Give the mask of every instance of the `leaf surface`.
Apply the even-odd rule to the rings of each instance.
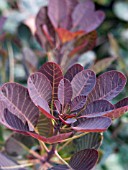
[[[121,108],[119,107],[127,106],[128,104],[128,97],[125,98],[118,102],[114,105],[116,109],[117,108]]]
[[[58,99],[62,105],[63,106],[64,106],[69,103],[70,103],[72,96],[72,89],[70,81],[66,79],[62,79],[59,84],[58,89]]]
[[[24,168],[21,168],[20,164],[18,168],[18,163],[15,162],[8,157],[6,156],[2,153],[0,153],[0,169],[3,170],[8,169],[10,168],[6,168],[9,167],[11,168],[9,169],[22,170],[28,170]],[[17,168],[14,167],[17,166]]]
[[[42,7],[39,11],[36,17],[36,37],[40,44],[43,48],[54,46],[55,40],[55,31],[51,22],[48,16],[47,11],[47,7]]]
[[[85,96],[89,94],[95,85],[96,77],[94,72],[90,70],[84,70],[82,71],[77,74],[76,74],[71,83],[73,91],[73,98],[75,98],[77,96]]]
[[[113,105],[109,102],[106,100],[98,100],[94,101],[88,105],[87,104],[86,108],[81,114],[82,116],[86,115],[85,116],[90,114],[90,116],[94,115],[95,116],[101,116],[105,114],[105,112],[112,110],[114,110],[114,105]]]
[[[64,77],[70,81],[71,82],[75,75],[85,69],[79,64],[75,64],[69,68],[66,73]]]
[[[92,1],[87,0],[87,1],[82,2],[77,5],[72,15],[73,21],[73,28],[75,28],[79,30],[83,30],[87,33],[88,33],[96,29],[103,21],[105,17],[105,14],[101,11],[94,11],[94,5]]]
[[[62,72],[59,66],[60,65],[56,65],[58,64],[51,62],[50,62],[43,64],[43,65],[39,70],[39,72],[43,73],[48,79],[50,81],[52,88],[52,104],[55,102],[53,101],[58,99],[58,86],[60,81],[63,77]]]
[[[63,23],[65,20],[67,16],[67,11],[68,13],[67,8],[66,2],[65,0],[59,1],[61,0],[49,0],[48,13],[48,15],[51,21],[55,28],[58,28],[59,26],[63,28]]]
[[[51,143],[63,142],[63,140],[71,136],[72,134],[72,132],[66,133],[61,134],[47,138],[38,134],[33,131],[29,131],[28,124],[23,124],[23,123],[17,116],[12,114],[12,113],[7,110],[6,111],[4,114],[6,122],[6,124],[3,124],[7,127],[12,130],[22,134],[29,135],[36,139],[37,139],[46,143],[53,144]]]
[[[73,57],[76,53],[81,53],[79,54],[84,53],[90,50],[91,50],[95,47],[97,38],[97,32],[95,31],[93,31],[87,34],[85,34],[76,39],[76,41],[74,43],[74,49],[70,52],[69,57]]]
[[[96,84],[94,88],[88,96],[87,99],[87,103],[89,103],[95,100],[103,100],[101,99],[111,100],[115,97],[122,91],[125,86],[126,82],[126,78],[121,72],[115,71],[108,71],[110,72],[106,72],[101,75],[97,78]]]
[[[78,96],[74,98],[71,103],[70,108],[70,112],[78,111],[78,110],[83,108],[86,102],[86,97],[84,96]]]
[[[38,131],[41,136],[49,137],[53,135],[53,127],[52,120],[48,118],[43,114],[40,113],[39,119],[37,125],[38,126],[36,126]]]
[[[89,133],[77,139],[73,140],[73,141],[75,148],[75,152],[77,152],[81,150],[88,149],[98,149],[100,146],[103,138],[101,134],[102,133],[98,133],[92,132],[94,133]]]
[[[102,132],[107,130],[107,129],[111,124],[111,119],[106,117],[102,117],[88,118],[83,118],[85,117],[77,119],[77,121],[72,125],[72,129],[73,129],[80,132]]]
[[[16,115],[21,119],[24,124],[27,122],[30,128],[34,129],[34,127],[37,123],[39,115],[39,111],[37,107],[36,107],[32,101],[29,96],[28,90],[24,87],[21,85],[17,83],[5,83],[1,88],[1,100],[3,100],[5,104],[4,108],[5,107],[6,108],[15,115]]]
[[[52,98],[52,88],[50,82],[46,76],[41,73],[36,72],[38,73],[31,74],[28,79],[28,89],[30,96],[33,101],[37,106],[39,105],[41,107],[42,107],[44,106],[40,104],[40,105],[38,103],[39,100],[43,100],[45,99],[49,104]],[[40,101],[39,103],[41,103]]]
[[[85,149],[83,150],[82,150],[74,154],[71,159],[69,163],[72,168],[76,170],[91,170],[95,165],[98,159],[98,152],[96,150],[92,149]]]

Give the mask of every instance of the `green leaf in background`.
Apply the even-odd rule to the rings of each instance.
[[[114,11],[116,16],[120,19],[124,21],[128,21],[128,2],[118,1],[119,2],[115,2],[114,7]]]

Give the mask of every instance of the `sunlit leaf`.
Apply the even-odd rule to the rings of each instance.
[[[103,137],[102,137],[101,133],[89,133],[77,139],[73,140],[74,145],[73,145],[75,148],[75,152],[77,152],[81,150],[88,149],[98,149],[100,147],[102,140]]]
[[[18,170],[28,170],[24,168],[21,168],[20,164],[19,166],[18,163],[15,162],[8,157],[2,153],[0,153],[0,169],[3,170],[8,169],[9,170],[13,169]]]
[[[90,70],[84,70],[75,75],[72,81],[71,82],[72,87],[73,91],[73,98],[77,96],[85,96],[89,94],[95,85],[96,77],[94,72]]]
[[[82,35],[84,32],[83,31],[71,32],[63,28],[60,28],[56,29],[56,30],[63,44],[64,43],[68,42],[74,39],[80,35]]]
[[[70,81],[66,79],[62,79],[59,84],[58,89],[58,99],[62,105],[63,106],[64,106],[70,102],[72,97],[72,89]]]
[[[29,125],[30,130],[31,128],[34,129],[34,127],[37,123],[39,115],[39,111],[37,107],[36,107],[32,101],[29,96],[28,90],[24,87],[21,85],[17,83],[5,83],[1,88],[1,100],[3,100],[5,104],[5,108],[21,119],[24,124],[27,122]]]
[[[43,73],[48,79],[50,81],[52,88],[52,102],[55,102],[53,101],[58,99],[58,86],[60,81],[63,77],[62,72],[59,66],[60,65],[55,64],[57,63],[47,62],[49,63],[45,63],[39,70],[39,72]]]
[[[126,83],[126,78],[121,72],[115,71],[110,71],[105,73],[104,73],[97,78],[96,84],[94,88],[88,96],[87,98],[87,102],[89,103],[95,100],[100,100],[102,99],[111,100],[119,94],[123,89]]]
[[[73,28],[77,28],[75,29],[86,31],[84,32],[88,33],[96,29],[103,21],[105,17],[105,14],[101,11],[95,11],[93,2],[90,0],[86,0],[88,1],[84,1],[78,4],[75,9],[72,15],[73,21]]]
[[[105,114],[105,112],[109,111],[114,110],[115,107],[111,103],[106,100],[97,100],[95,101],[94,101],[86,106],[85,110],[82,110],[84,111],[80,114],[83,116],[90,115],[90,117],[93,116],[101,116]]]
[[[93,118],[81,118],[77,119],[77,120],[74,124],[73,122],[72,129],[73,129],[80,132],[102,132],[107,130],[107,129],[111,124],[111,119],[110,119],[106,117],[97,117]]]
[[[65,74],[65,76],[63,76],[71,82],[75,75],[85,69],[79,64],[75,64],[69,68]]]
[[[84,96],[78,96],[74,98],[71,103],[70,108],[70,112],[78,111],[79,109],[83,108],[86,102],[86,97]]]
[[[78,170],[84,170],[82,169],[87,170],[91,170],[95,165],[98,159],[98,152],[96,150],[92,149],[84,149],[86,150],[82,150],[76,153],[72,156],[70,161],[69,164],[73,169]]]

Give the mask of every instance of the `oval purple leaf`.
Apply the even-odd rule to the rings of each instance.
[[[58,99],[62,105],[63,106],[64,106],[69,103],[70,103],[72,96],[72,88],[69,80],[65,79],[62,79],[59,84],[58,89]]]
[[[28,90],[31,98],[36,105],[37,105],[39,104],[35,102],[39,97],[40,99],[41,100],[45,100],[49,103],[51,102],[52,96],[52,88],[50,82],[46,76],[41,73],[35,73],[31,75],[30,75],[28,79]],[[43,105],[42,106],[43,108]]]
[[[6,108],[15,115],[22,120],[23,124],[24,123],[27,121],[33,130],[34,127],[37,123],[39,116],[39,110],[34,104],[30,98],[29,95],[27,88],[17,83],[5,83],[1,88],[1,97],[0,95],[1,100],[3,100],[5,104],[5,108]]]
[[[69,163],[69,164],[73,169],[78,170],[91,170],[95,165],[98,160],[98,152],[96,150],[92,149],[86,149],[82,150],[74,154],[71,159]]]
[[[48,62],[44,64],[43,65],[39,70],[38,72],[40,72],[44,74],[48,79],[50,81],[52,88],[52,104],[55,102],[53,101],[58,99],[58,86],[60,81],[63,77],[62,71],[60,67],[55,63],[52,62]]]
[[[109,102],[106,100],[97,100],[93,102],[86,106],[86,109],[80,114],[83,116],[87,116],[91,117],[92,115],[92,117],[103,116],[107,111],[114,110],[115,107]]]
[[[87,1],[79,3],[76,7],[74,11],[72,16],[73,20],[73,28],[79,30],[86,31],[84,32],[88,33],[96,29],[103,21],[105,17],[105,16],[104,12],[100,11],[94,11],[94,4],[91,0],[87,0]],[[82,12],[79,12],[80,11]]]
[[[78,96],[76,97],[75,97],[71,103],[70,108],[70,112],[78,111],[79,110],[83,108],[86,102],[86,97],[84,96]]]
[[[71,82],[75,75],[85,69],[79,64],[75,64],[69,68],[66,73],[64,77],[70,81]]]
[[[96,80],[96,76],[94,72],[90,70],[84,70],[76,74],[71,83],[73,91],[73,98],[75,98],[77,96],[85,96],[89,94],[92,90],[95,85]]]
[[[122,91],[125,86],[126,82],[126,77],[121,72],[115,71],[111,71],[104,73],[97,78],[97,81],[95,86],[91,93],[87,96],[87,103],[89,103],[95,100],[103,100],[101,99],[111,100],[115,97]]]
[[[111,119],[106,117],[100,117],[90,118],[86,118],[82,117],[84,118],[79,118],[74,124],[73,122],[72,129],[73,129],[79,132],[102,132],[107,130],[107,129],[111,124]]]

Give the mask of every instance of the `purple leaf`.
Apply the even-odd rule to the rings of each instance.
[[[61,111],[61,105],[59,101],[57,100],[55,100],[54,103],[55,107],[59,114]]]
[[[47,49],[50,46],[48,45],[53,46],[54,46],[55,40],[55,31],[48,16],[47,11],[47,7],[42,7],[38,13],[36,19],[36,29],[37,27],[36,33],[36,37],[39,42],[41,46]]]
[[[126,78],[121,72],[115,71],[110,71],[105,73],[104,73],[97,78],[96,84],[94,88],[91,92],[87,97],[87,103],[89,103],[95,100],[103,100],[101,99],[111,100],[119,94],[123,89],[126,83]]]
[[[72,132],[65,133],[54,136],[47,138],[43,136],[41,136],[38,134],[32,132],[28,132],[29,135],[37,139],[46,143],[51,144],[55,143],[62,142],[66,139],[70,137],[72,134]]]
[[[116,109],[112,111],[108,112],[105,114],[103,115],[112,119],[114,119],[118,118],[128,111],[128,105],[126,106],[124,106]]]
[[[68,13],[67,9],[66,0],[60,0],[62,1],[58,0],[49,0],[48,13],[48,15],[51,21],[55,28],[62,27],[62,25],[65,20],[67,16],[67,11]]]
[[[32,100],[37,106],[39,105],[41,107],[42,107],[44,106],[40,104],[40,105],[38,103],[38,101],[45,100],[49,103],[51,102],[52,96],[52,88],[50,82],[46,76],[41,73],[35,73],[31,75],[30,75],[28,79],[28,89],[30,96]]]
[[[76,121],[78,122],[76,122],[72,125],[72,129],[73,129],[79,132],[102,132],[107,130],[107,129],[111,124],[111,119],[106,117],[100,117],[90,118],[86,118],[82,117],[84,118],[80,118]]]
[[[83,116],[96,117],[104,115],[107,111],[114,110],[114,106],[109,102],[106,100],[98,100],[94,101],[88,105],[87,105],[85,110],[80,114]]]
[[[70,108],[70,112],[78,111],[79,109],[83,108],[86,102],[86,97],[84,96],[78,96],[76,97],[75,97],[71,103]]]
[[[22,170],[27,170],[25,168],[21,168],[20,164],[19,166],[18,163],[15,162],[8,157],[6,156],[2,153],[0,153],[0,169],[3,170],[7,169],[10,170],[8,169]],[[17,168],[14,167],[17,166]],[[9,167],[11,168],[6,168]]]
[[[94,72],[90,70],[84,70],[76,74],[71,83],[73,91],[73,98],[75,98],[77,96],[85,96],[89,94],[93,88],[95,84],[96,78],[96,76]]]
[[[84,149],[86,150],[82,150],[74,154],[71,159],[69,163],[69,164],[73,169],[78,170],[90,170],[94,167],[98,160],[98,152],[96,150],[92,149]]]
[[[12,128],[16,130],[22,131],[26,131],[24,132],[29,131],[29,128],[27,122],[25,123],[21,122],[23,121],[15,115],[11,113],[8,109],[5,109],[4,112],[4,117],[6,121],[7,124]]]
[[[47,138],[38,134],[33,131],[34,132],[30,131],[29,131],[27,122],[25,125],[21,120],[21,119],[17,117],[18,116],[12,114],[12,113],[7,110],[6,110],[5,114],[4,114],[6,122],[7,123],[3,125],[7,126],[10,129],[19,133],[32,136],[33,137],[46,143],[53,144],[51,143],[63,142],[63,140],[71,136],[72,134],[72,132],[66,133],[61,134]]]
[[[67,165],[57,165],[53,167],[48,170],[70,170]]]
[[[97,133],[93,132],[94,133],[90,133],[86,134],[83,136],[74,140],[73,141],[74,146],[73,144],[74,148],[75,146],[75,152],[77,152],[81,150],[88,149],[97,149],[99,148],[101,144],[103,139],[103,135],[101,133]]]
[[[61,69],[56,63],[50,62],[48,62],[44,64],[43,65],[39,70],[39,72],[43,73],[48,79],[50,81],[52,88],[52,104],[55,102],[53,101],[58,99],[58,86],[60,81],[63,77]]]
[[[115,108],[119,108],[125,106],[127,106],[128,104],[128,97],[126,98],[125,98],[115,104]]]
[[[59,84],[58,89],[58,99],[62,105],[63,106],[64,106],[70,102],[72,97],[72,89],[70,81],[66,79],[62,79]]]
[[[70,81],[71,82],[75,75],[85,69],[79,64],[75,64],[69,68],[66,73],[64,77]]]
[[[30,100],[29,94],[27,89],[21,85],[17,83],[5,83],[1,88],[1,97],[0,95],[1,100],[3,100],[5,105],[4,108],[6,108],[15,115],[19,118],[21,119],[24,124],[27,122],[30,128],[34,129],[34,127],[37,123],[39,115],[39,110],[34,104],[31,99]]]
[[[82,30],[86,32],[87,33],[88,33],[96,29],[103,21],[105,17],[105,14],[101,11],[94,11],[94,5],[92,1],[91,0],[87,0],[87,1],[79,3],[76,7],[74,11],[72,16],[73,20],[73,28],[78,30]]]

